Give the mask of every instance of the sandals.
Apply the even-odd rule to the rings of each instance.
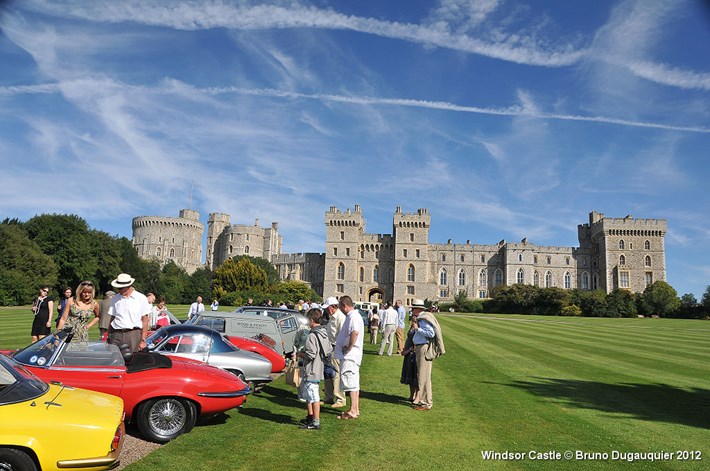
[[[348,412],[345,412],[335,417],[338,419],[345,420],[353,419],[356,419],[357,417],[352,415]]]

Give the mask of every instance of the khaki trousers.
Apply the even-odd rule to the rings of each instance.
[[[425,355],[428,344],[415,345],[415,351],[417,364],[418,376],[419,402],[424,407],[431,408],[433,404],[432,386],[431,379],[432,365],[433,361],[426,360]]]
[[[325,379],[324,383],[325,395],[324,402],[338,402],[345,403],[346,401],[345,394],[341,391],[340,378],[340,360],[331,357],[331,361],[335,371],[335,377],[331,379]]]
[[[397,343],[397,354],[401,354],[404,348],[404,332],[403,328],[397,327],[395,332]]]
[[[386,345],[389,344],[388,355],[392,355],[394,335],[396,329],[396,325],[388,325],[384,327],[382,339],[381,346],[379,350],[379,355],[383,355],[384,350]]]
[[[372,344],[376,344],[377,342],[377,338],[379,327],[371,327],[370,330],[370,343]]]

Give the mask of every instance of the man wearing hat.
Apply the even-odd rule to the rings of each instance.
[[[414,403],[414,409],[418,411],[431,410],[433,403],[431,375],[433,359],[446,352],[445,351],[442,333],[440,326],[433,313],[426,313],[424,301],[415,298],[412,302],[412,312],[416,319],[413,324],[415,331],[413,338],[415,349],[418,377],[419,403]]]
[[[345,316],[338,306],[338,300],[334,297],[328,297],[322,305],[323,311],[328,315],[329,319],[326,329],[329,341],[334,348],[336,340],[345,320]],[[346,407],[346,398],[340,387],[340,361],[334,358],[331,353],[331,362],[335,370],[335,377],[331,379],[325,378],[325,403],[330,404],[335,408]]]
[[[147,346],[145,342],[149,328],[148,317],[152,308],[145,295],[135,290],[132,286],[135,280],[129,274],[121,273],[117,278],[111,282],[112,286],[118,290],[118,294],[112,297],[109,309],[110,322],[108,338],[109,343],[119,346],[128,344],[132,353],[143,349]]]

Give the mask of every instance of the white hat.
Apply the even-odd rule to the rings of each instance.
[[[135,279],[130,276],[130,275],[126,273],[122,273],[118,275],[117,279],[113,280],[110,284],[115,288],[119,288],[117,289],[128,287],[134,283]]]
[[[412,302],[412,308],[418,308],[425,309],[426,307],[423,300],[419,299],[413,299]]]
[[[332,305],[338,306],[337,305],[339,304],[337,299],[336,298],[331,296],[326,299],[322,305],[322,306],[324,309]]]

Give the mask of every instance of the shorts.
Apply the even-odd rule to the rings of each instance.
[[[320,397],[319,393],[320,389],[320,385],[319,382],[308,381],[304,381],[305,385],[304,389],[305,397],[307,403],[311,404],[320,402]]]
[[[359,365],[352,360],[342,359],[340,365],[341,369],[340,372],[341,390],[345,392],[352,391],[360,391],[360,386]]]

